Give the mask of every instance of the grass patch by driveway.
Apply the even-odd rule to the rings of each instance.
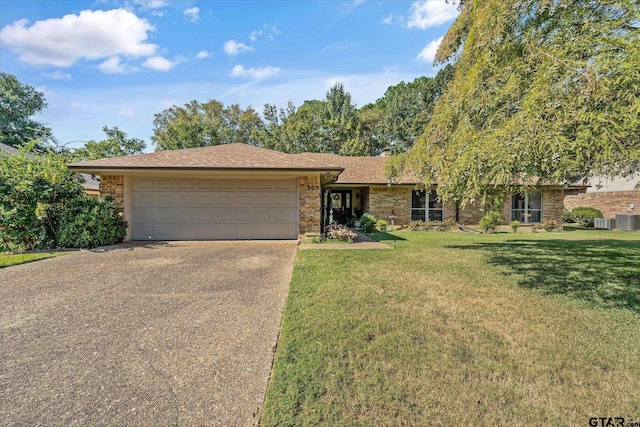
[[[65,252],[40,252],[36,253],[14,254],[0,253],[0,268],[15,265],[21,264],[34,261],[61,255],[65,254]]]
[[[589,417],[625,417],[629,422],[640,418],[640,233],[609,232],[531,233],[484,235],[403,231],[388,233],[398,237],[394,251],[299,251],[286,306],[277,354],[263,412],[262,425],[424,425],[448,423],[454,425],[564,425],[569,424],[588,425]]]

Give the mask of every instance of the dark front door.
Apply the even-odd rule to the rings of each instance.
[[[331,190],[331,210],[333,217],[333,221],[339,224],[346,224],[352,217],[352,190]]]

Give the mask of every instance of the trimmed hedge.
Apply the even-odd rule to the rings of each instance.
[[[600,210],[590,207],[581,207],[574,207],[571,212],[573,219],[577,222],[586,227],[594,227],[595,218],[601,218],[604,216]]]

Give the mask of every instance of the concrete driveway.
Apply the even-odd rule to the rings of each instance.
[[[84,251],[0,270],[0,425],[52,426],[57,425],[253,425],[257,422],[268,380],[296,249],[296,241],[280,242],[180,242],[119,245],[102,252]]]

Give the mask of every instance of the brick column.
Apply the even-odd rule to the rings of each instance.
[[[122,213],[124,209],[124,177],[119,175],[101,175],[100,178],[99,190],[102,197],[109,195],[113,197],[116,208]]]
[[[298,181],[299,191],[299,233],[302,235],[319,235],[321,232],[321,188],[319,176],[308,176],[304,177],[299,177]]]

